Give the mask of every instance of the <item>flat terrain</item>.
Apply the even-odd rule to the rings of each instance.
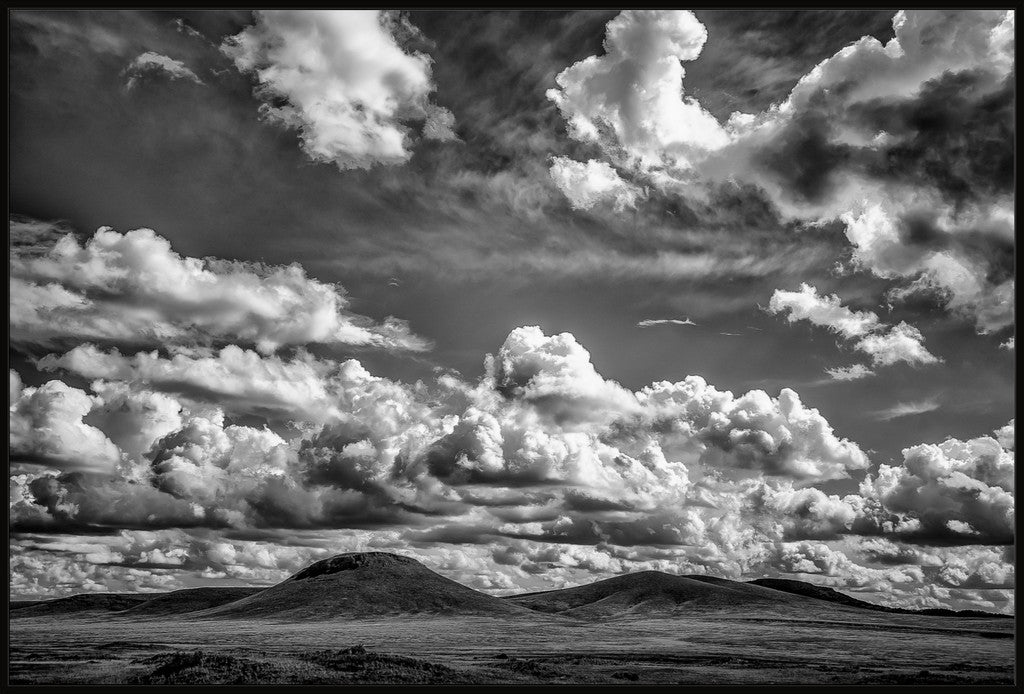
[[[45,615],[10,620],[10,683],[239,683],[243,682],[596,683],[798,683],[1013,684],[1013,620],[876,613],[824,604],[819,609],[795,611],[783,608],[707,609],[660,618],[633,616],[595,620],[537,613],[503,616],[376,616],[318,621],[157,615],[149,618],[90,613],[57,617]]]

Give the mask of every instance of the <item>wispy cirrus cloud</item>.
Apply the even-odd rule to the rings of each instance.
[[[941,405],[940,401],[936,398],[927,398],[918,401],[904,402],[899,403],[891,407],[878,411],[874,413],[875,418],[884,421],[889,421],[895,419],[923,414],[937,410]]]
[[[148,51],[134,58],[125,70],[128,80],[126,84],[127,89],[132,89],[145,75],[162,74],[174,80],[186,80],[200,85],[204,82],[188,67],[183,62],[158,53]]]
[[[643,328],[664,325],[696,326],[698,324],[687,318],[682,319],[648,319],[642,320],[637,323],[637,327]]]

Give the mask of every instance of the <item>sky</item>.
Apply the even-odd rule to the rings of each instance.
[[[9,61],[10,595],[21,599],[98,591],[157,591],[204,585],[271,585],[314,560],[345,551],[401,552],[460,582],[496,594],[561,587],[646,569],[744,579],[775,575],[828,585],[883,605],[1014,611],[1014,16],[1012,10],[892,11],[16,11],[12,13]]]

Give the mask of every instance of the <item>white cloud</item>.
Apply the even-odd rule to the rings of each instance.
[[[867,456],[855,443],[837,437],[826,419],[815,409],[805,407],[794,390],[784,388],[776,399],[756,389],[738,397],[727,391],[718,391],[699,377],[691,376],[677,383],[662,382],[643,388],[637,395],[643,408],[639,423],[661,433],[662,445],[670,453],[680,450],[696,454],[702,463],[713,466],[757,470],[766,474],[790,476],[799,479],[834,479],[848,477],[848,471],[864,469],[869,463]]]
[[[1008,424],[998,429],[994,432],[996,436],[995,437],[1002,447],[1008,450],[1013,450],[1015,443],[1015,420],[1011,419]]]
[[[799,291],[794,292],[776,289],[769,302],[768,311],[774,314],[788,312],[786,316],[788,322],[806,320],[815,325],[826,327],[845,338],[860,337],[881,327],[881,323],[877,315],[869,311],[853,311],[842,305],[838,295],[818,295],[816,288],[803,282]]]
[[[429,96],[433,89],[430,57],[416,52],[406,52],[396,39],[396,30],[415,32],[408,22],[377,10],[267,10],[255,12],[256,23],[225,41],[221,48],[242,72],[252,73],[257,81],[256,94],[265,101],[260,111],[268,118],[300,132],[303,149],[312,160],[335,163],[340,169],[369,168],[376,164],[400,164],[410,159],[413,136],[407,122],[426,122],[426,136],[442,140],[453,139],[451,113],[430,104]]]
[[[601,375],[572,334],[547,335],[533,326],[512,331],[475,383],[442,373],[430,384],[406,384],[374,376],[353,359],[339,363],[300,353],[290,360],[238,348],[123,355],[86,345],[40,362],[93,380],[90,393],[52,382],[36,391],[12,375],[12,449],[49,445],[45,470],[25,465],[11,477],[11,527],[50,538],[89,527],[124,528],[121,538],[77,541],[81,561],[121,559],[109,574],[85,573],[67,580],[119,586],[156,585],[173,575],[270,583],[328,552],[350,549],[405,549],[454,578],[492,590],[538,589],[622,571],[647,569],[738,577],[763,576],[765,571],[807,571],[838,587],[852,586],[896,599],[917,600],[921,571],[947,567],[944,580],[968,592],[939,599],[941,604],[974,599],[1009,579],[996,558],[979,556],[977,578],[962,574],[965,553],[929,557],[868,544],[859,552],[882,569],[857,564],[840,548],[867,534],[900,547],[929,536],[966,545],[1004,541],[1012,520],[1012,453],[988,438],[907,449],[904,466],[883,466],[852,495],[829,494],[811,485],[869,468],[868,458],[856,444],[837,436],[823,416],[786,388],[775,398],[759,390],[735,396],[693,376],[676,383],[659,382],[633,393]],[[60,593],[65,589],[32,566],[18,564],[17,590]],[[261,533],[261,542],[224,537],[223,528]],[[260,421],[295,417],[293,427],[270,430]],[[68,464],[54,451],[73,449],[78,457]],[[139,562],[170,567],[154,577]],[[81,462],[87,451],[99,452],[88,471]]]
[[[98,340],[153,345],[208,343],[221,340],[251,344],[266,353],[284,346],[321,343],[424,351],[430,344],[411,333],[404,322],[388,317],[382,324],[346,310],[348,303],[341,287],[309,278],[298,263],[285,267],[206,258],[183,257],[173,251],[168,240],[147,229],[138,229],[122,234],[103,226],[83,244],[72,233],[61,237],[43,253],[11,248],[11,338],[17,343],[54,344],[71,338],[75,341]]]
[[[605,55],[587,57],[562,72],[555,78],[559,88],[548,90],[547,95],[558,107],[567,121],[570,135],[577,140],[599,143],[607,153],[621,153],[622,163],[639,166],[643,169],[669,167],[690,168],[692,160],[707,150],[722,146],[729,139],[721,125],[691,97],[684,96],[682,62],[696,60],[707,38],[707,31],[691,12],[670,10],[626,10],[608,23],[604,43]]]
[[[338,365],[331,362],[320,362],[303,352],[288,360],[229,345],[214,353],[180,352],[164,359],[156,351],[124,356],[117,351],[104,352],[88,344],[77,347],[61,356],[49,355],[39,360],[38,367],[44,370],[66,370],[86,378],[121,382],[138,387],[159,389],[213,402],[231,412],[313,422],[324,422],[339,417],[340,391],[347,383],[345,374],[354,369],[362,370],[354,360]]]
[[[858,201],[840,216],[846,226],[846,235],[855,246],[854,263],[885,279],[913,279],[909,285],[890,291],[891,299],[899,300],[921,293],[939,294],[950,310],[973,318],[980,333],[997,331],[1013,324],[1013,305],[1014,281],[1012,277],[994,282],[989,279],[991,268],[984,256],[958,247],[956,240],[981,230],[997,242],[1012,241],[1014,227],[1012,206],[1005,200],[988,209],[981,208],[958,210],[945,208],[940,201],[921,199],[907,206],[894,202],[883,205]],[[932,233],[949,240],[947,248],[922,250],[906,242],[906,217],[924,207],[941,210],[941,215],[931,221],[937,231]]]
[[[1015,337],[1010,337],[1009,339],[999,345],[1000,348],[1005,350],[1012,351],[1015,349]]]
[[[128,77],[127,88],[132,89],[144,75],[156,73],[163,74],[174,80],[183,79],[199,84],[203,84],[202,80],[182,62],[161,54],[153,52],[145,52],[134,58],[124,72]]]
[[[702,197],[704,183],[745,182],[761,187],[785,217],[817,223],[841,220],[853,249],[853,266],[897,283],[889,295],[896,300],[922,291],[937,295],[951,311],[974,321],[979,332],[995,332],[1013,323],[1014,279],[1007,271],[1007,249],[1013,242],[1013,197],[993,173],[1001,169],[972,160],[985,142],[1002,137],[1013,107],[1002,91],[1014,61],[1013,10],[916,10],[897,13],[893,19],[895,37],[885,45],[869,35],[835,53],[802,77],[785,100],[757,114],[733,113],[723,127],[683,90],[681,61],[697,60],[708,34],[689,11],[624,11],[606,25],[605,55],[588,57],[563,71],[548,96],[560,107],[572,138],[599,144],[606,159],[639,185],[653,184],[685,196]],[[950,103],[950,122],[926,133],[918,126],[914,108],[926,113],[942,107],[932,102]],[[922,244],[911,227],[925,219],[931,242]],[[963,142],[963,131],[980,144],[956,145],[956,153],[947,152],[952,142]],[[937,173],[934,160],[950,162]],[[954,85],[957,79],[970,81],[970,87]],[[888,157],[886,166],[878,166],[879,156]]]
[[[1012,541],[1014,533],[1014,452],[1005,449],[992,437],[980,437],[964,441],[951,438],[939,444],[921,444],[903,450],[903,462],[899,465],[882,464],[876,475],[866,478],[859,489],[862,496],[879,504],[878,510],[869,513],[878,529],[930,540],[960,541],[969,544],[1005,544]]]
[[[645,328],[660,325],[664,325],[697,326],[694,322],[688,318],[683,319],[648,319],[642,320],[637,323],[637,327]]]
[[[586,420],[626,414],[637,409],[636,400],[633,394],[615,382],[604,379],[591,363],[589,353],[569,332],[547,337],[536,325],[513,329],[489,365],[488,372],[498,391],[515,395],[533,403],[538,410],[549,412],[558,417],[572,417]]]
[[[927,351],[923,344],[923,336],[918,329],[904,322],[891,327],[881,322],[872,311],[853,311],[842,305],[838,295],[819,296],[815,287],[803,283],[799,292],[775,290],[766,311],[774,314],[785,313],[788,321],[807,320],[813,324],[826,327],[847,339],[860,338],[853,347],[871,356],[873,366],[887,366],[902,362],[914,365],[933,364],[942,361]],[[848,380],[852,377],[863,377],[869,373],[865,367],[855,367],[848,370],[836,370]]]
[[[930,353],[923,345],[923,336],[918,329],[903,321],[885,331],[868,335],[856,343],[855,347],[869,355],[874,366],[887,366],[902,362],[912,365],[938,364],[941,360]]]
[[[587,163],[578,162],[563,156],[555,156],[552,161],[550,175],[555,184],[569,200],[575,209],[589,209],[602,202],[610,202],[615,210],[620,211],[635,207],[637,199],[642,196],[642,191],[636,186],[623,180],[615,170],[606,163],[591,159]]]
[[[926,399],[913,402],[899,403],[892,407],[876,412],[875,415],[880,420],[887,421],[898,418],[917,415],[937,410],[940,406],[938,399]]]
[[[12,462],[27,462],[65,470],[86,470],[113,472],[120,461],[120,451],[100,430],[82,421],[98,401],[84,391],[71,387],[60,381],[52,380],[38,387],[23,387],[10,405],[9,430],[10,455]]]
[[[875,374],[871,369],[861,364],[855,364],[847,367],[828,368],[824,371],[834,380],[839,381],[848,381],[857,380],[871,376]]]

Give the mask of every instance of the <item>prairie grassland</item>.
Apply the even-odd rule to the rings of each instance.
[[[10,683],[354,683],[358,682],[461,683],[801,683],[1012,684],[1014,656],[1013,620],[918,616],[835,610],[830,616],[738,615],[722,611],[665,619],[610,619],[597,622],[542,615],[508,619],[481,617],[394,617],[313,622],[277,622],[270,620],[198,620],[185,617],[123,620],[109,615],[11,620]]]

